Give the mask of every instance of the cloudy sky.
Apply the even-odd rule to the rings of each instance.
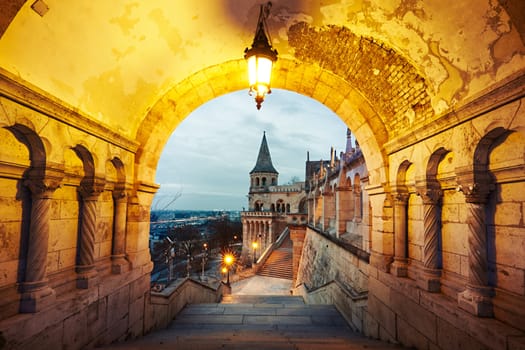
[[[257,110],[252,97],[244,90],[219,97],[199,107],[178,126],[165,146],[158,165],[156,181],[161,186],[154,200],[153,209],[162,209],[169,205],[169,209],[214,209],[241,210],[248,207],[249,173],[255,164],[263,134],[265,130],[273,164],[279,173],[279,184],[286,184],[294,176],[304,180],[306,155],[309,150],[311,160],[329,159],[331,146],[337,150],[337,154],[344,149],[346,142],[346,126],[331,110],[314,100],[289,91],[274,89],[262,105],[261,110]],[[181,194],[174,202],[175,194]]]

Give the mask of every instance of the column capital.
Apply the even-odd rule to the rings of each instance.
[[[409,202],[408,201],[410,195],[408,192],[402,191],[397,191],[392,193],[392,196],[394,200],[394,204],[400,204],[405,205]]]
[[[118,202],[121,201],[126,201],[128,196],[125,189],[119,189],[117,188],[113,190],[112,195],[113,199]]]
[[[475,183],[477,182],[471,183],[466,182],[458,184],[457,191],[461,192],[465,195],[466,203],[486,203],[487,200],[490,193],[494,188],[494,185],[489,183]]]
[[[78,191],[81,197],[85,200],[97,200],[99,196],[103,191],[105,186],[105,180],[97,177],[92,178],[84,179],[78,188]]]
[[[458,186],[456,191],[464,193],[467,204],[468,203],[478,203],[482,204],[486,202],[491,191],[493,191],[495,187],[490,172],[486,169],[468,169],[460,168],[456,169]]]
[[[417,188],[417,195],[421,197],[423,201],[423,204],[437,205],[441,199],[443,194],[443,191],[439,188],[435,188],[424,186]]]
[[[25,180],[24,181],[24,185],[29,188],[29,189],[33,195],[42,198],[51,198],[53,192],[61,186],[61,183],[64,176],[64,170],[56,168],[48,168],[40,169],[34,168],[30,169]]]

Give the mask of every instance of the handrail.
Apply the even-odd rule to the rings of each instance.
[[[255,265],[260,266],[265,263],[269,256],[274,250],[280,246],[289,233],[289,229],[290,228],[286,227],[279,236],[276,241],[271,244],[266,248],[258,259],[257,260]]]
[[[350,243],[341,240],[334,237],[314,226],[308,223],[308,228],[315,232],[337,245],[348,251],[364,262],[369,263],[370,257],[370,253]]]
[[[313,288],[309,288],[307,284],[303,282],[295,287],[297,288],[303,285],[306,291],[310,295],[328,287],[333,284],[340,288],[346,295],[354,301],[366,299],[368,298],[368,291],[359,291],[335,279],[332,280],[322,285]]]

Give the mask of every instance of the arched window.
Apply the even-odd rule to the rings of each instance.
[[[276,179],[274,176],[272,179],[272,183],[271,181],[272,185],[276,185]]]
[[[286,212],[289,213],[290,213],[290,204],[288,204],[290,203],[286,204]]]
[[[256,185],[256,186],[260,186],[260,179],[258,177],[255,179]]]
[[[284,202],[282,199],[280,199],[276,202],[276,206],[277,212],[284,212],[285,209]]]
[[[262,180],[262,186],[266,186],[266,177],[263,177]]]

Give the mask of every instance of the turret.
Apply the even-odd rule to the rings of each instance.
[[[273,166],[270,153],[267,142],[266,137],[264,131],[262,140],[259,151],[258,157],[256,163],[254,167],[250,172],[250,194],[253,193],[264,192],[268,191],[269,186],[278,185],[278,172]]]

